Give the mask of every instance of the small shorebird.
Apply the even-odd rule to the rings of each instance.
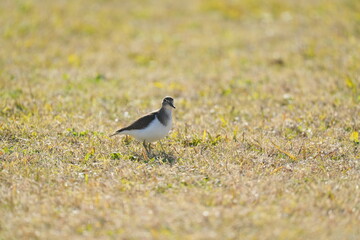
[[[171,128],[172,124],[172,109],[175,108],[174,101],[172,97],[165,97],[162,102],[162,107],[157,111],[152,112],[146,115],[141,117],[128,126],[118,130],[110,136],[121,135],[128,135],[132,136],[136,139],[143,142],[143,145],[148,155],[149,154],[150,148],[150,143],[161,139],[167,136]]]

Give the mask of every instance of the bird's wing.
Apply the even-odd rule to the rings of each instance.
[[[129,130],[133,130],[142,129],[147,127],[151,121],[155,119],[156,112],[152,112],[152,113],[145,115],[135,121],[128,126],[120,129],[118,130],[113,134],[110,136],[116,135],[124,131]]]

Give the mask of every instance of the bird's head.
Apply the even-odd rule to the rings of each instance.
[[[175,109],[174,103],[174,99],[171,97],[165,97],[163,100],[162,105],[163,107],[168,108],[173,108]]]

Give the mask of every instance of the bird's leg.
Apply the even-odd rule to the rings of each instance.
[[[143,145],[146,151],[147,155],[149,155],[149,149],[148,151],[147,146],[144,139],[143,144]]]

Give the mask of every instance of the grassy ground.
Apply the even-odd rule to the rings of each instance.
[[[359,150],[360,112],[360,2],[356,0],[259,0],[231,1],[209,0],[166,1],[148,0],[125,1],[107,0],[77,1],[1,0],[0,8],[0,239],[278,239],[358,239],[360,235],[360,154]],[[144,159],[141,144],[130,138],[108,138],[110,133],[141,115],[160,106],[161,100],[166,94],[175,97],[174,129],[164,142],[166,153],[156,144],[153,159]]]

